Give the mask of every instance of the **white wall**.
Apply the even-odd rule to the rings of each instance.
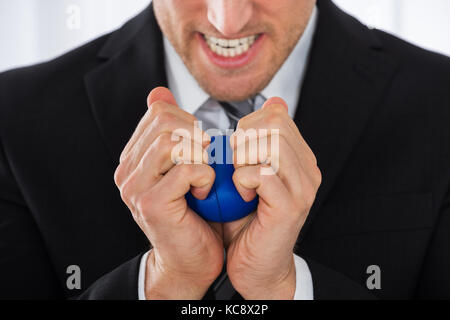
[[[404,39],[431,50],[450,55],[450,0],[332,0],[339,6],[359,19],[367,24],[380,29],[388,31]]]
[[[117,28],[130,18],[142,10],[149,4],[150,0],[0,0],[0,71],[18,66],[30,64],[50,59],[101,35]]]
[[[124,22],[147,6],[151,0],[0,0],[0,71],[19,66],[26,65],[50,59],[100,35],[117,28]],[[392,32],[401,37],[432,50],[450,55],[450,0],[333,0],[342,8],[355,15],[361,20],[373,26]]]

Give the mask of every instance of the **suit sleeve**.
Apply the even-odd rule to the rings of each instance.
[[[45,249],[37,227],[19,191],[8,166],[0,140],[0,299],[54,299],[61,298],[62,292]]]
[[[415,294],[415,298],[422,299],[450,299],[450,194],[448,193],[442,205],[439,218],[436,223],[433,235],[430,240],[427,252],[425,256],[420,276],[418,278],[417,288]],[[374,299],[376,295],[371,295],[369,291],[340,273],[328,268],[313,260],[305,258],[309,266],[312,275],[314,291],[314,299]]]
[[[79,300],[138,300],[138,277],[140,264],[143,254],[142,254],[121,265],[117,268],[99,279],[93,284],[83,293],[76,298]]]
[[[19,189],[12,173],[0,139],[0,300],[7,299],[66,299],[68,295],[64,287],[66,279],[59,279],[47,251],[42,237],[31,213]],[[124,300],[137,299],[139,262],[142,255],[141,255],[125,263],[99,279],[80,295],[76,299],[119,299]]]
[[[439,218],[436,224],[435,230],[430,242],[424,262],[417,290],[417,298],[422,299],[450,299],[450,195],[448,192],[443,203]]]
[[[344,275],[313,260],[305,257],[304,258],[308,265],[312,277],[314,296],[314,300],[373,300],[378,298],[376,296],[371,294],[368,290]]]

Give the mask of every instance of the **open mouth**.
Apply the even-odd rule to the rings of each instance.
[[[212,63],[222,68],[233,68],[233,69],[242,67],[253,61],[262,47],[262,43],[265,38],[265,34],[256,34],[244,37],[233,39],[218,38],[213,36],[209,36],[204,34],[198,33],[198,38],[206,54]]]
[[[224,57],[233,57],[241,55],[247,52],[252,46],[255,42],[259,35],[254,35],[246,37],[235,39],[226,39],[213,37],[211,36],[203,35],[206,42],[211,50],[218,55]]]

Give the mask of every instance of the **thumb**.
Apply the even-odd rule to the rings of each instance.
[[[150,107],[154,102],[158,101],[162,101],[175,106],[179,106],[178,105],[173,95],[168,88],[164,87],[155,87],[149,94],[147,98],[147,106]]]
[[[286,111],[288,111],[288,107],[287,104],[282,98],[278,97],[272,97],[268,99],[267,99],[263,105],[262,108],[266,108],[270,106],[271,105],[280,105],[284,107]]]

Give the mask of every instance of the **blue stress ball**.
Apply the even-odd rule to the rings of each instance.
[[[214,170],[216,175],[214,183],[209,194],[205,200],[199,200],[190,193],[186,194],[186,199],[189,207],[206,220],[216,222],[230,222],[244,217],[256,210],[258,203],[258,197],[249,202],[244,201],[236,189],[232,180],[232,176],[234,172],[234,168],[232,160],[232,151],[230,145],[229,136],[216,136],[211,138],[211,143],[209,147],[209,163]]]

